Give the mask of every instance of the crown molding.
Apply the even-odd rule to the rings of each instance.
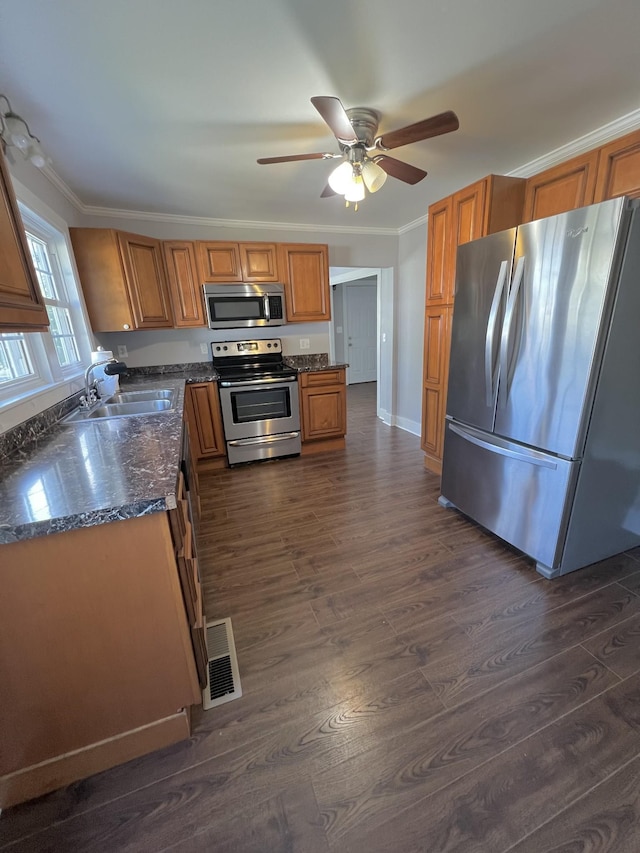
[[[581,154],[605,144],[627,133],[640,129],[640,108],[576,139],[508,173],[507,176],[527,178]]]
[[[428,213],[400,227],[396,232],[398,235],[402,235],[408,232],[413,230],[418,227],[422,227],[427,225],[428,220]]]

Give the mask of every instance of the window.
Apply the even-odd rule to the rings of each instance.
[[[65,368],[80,365],[80,357],[70,313],[71,305],[64,286],[64,280],[60,271],[55,276],[53,271],[57,263],[57,256],[50,251],[46,242],[26,231],[27,241],[47,310],[50,322],[50,333],[54,343],[59,366]]]
[[[91,346],[86,321],[73,274],[68,246],[63,231],[19,202],[29,248],[50,321],[50,331],[41,333],[12,333],[0,334],[0,408],[17,404],[36,393],[64,384],[83,373],[84,365],[88,364]],[[62,397],[70,392],[68,387]]]

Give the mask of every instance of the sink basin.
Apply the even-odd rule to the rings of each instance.
[[[172,400],[164,398],[141,399],[137,396],[137,402],[111,402],[114,398],[88,412],[81,409],[76,410],[62,420],[62,424],[77,423],[92,420],[120,417],[135,416],[164,413],[172,411]]]
[[[160,389],[158,390],[145,390],[137,391],[117,392],[108,399],[107,404],[134,403],[149,401],[155,401],[166,400],[171,401],[174,391],[167,389]]]

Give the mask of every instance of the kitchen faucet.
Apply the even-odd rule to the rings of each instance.
[[[97,382],[90,382],[91,375],[94,369],[99,366],[106,365],[104,371],[106,375],[110,376],[124,373],[127,368],[126,364],[114,358],[111,358],[90,364],[85,371],[84,379],[85,387],[85,391],[84,395],[80,397],[80,406],[83,408],[88,408],[95,404],[99,398],[97,387]],[[100,382],[105,380],[97,380]]]

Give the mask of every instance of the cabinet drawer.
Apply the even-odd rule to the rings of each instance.
[[[339,368],[330,370],[315,372],[306,372],[301,374],[301,381],[302,387],[314,387],[341,384],[345,383],[345,372],[344,368]]]
[[[191,560],[180,553],[177,557],[178,572],[185,606],[187,614],[189,625],[194,626],[198,623],[200,615],[198,611],[198,592],[195,586],[193,568]]]

